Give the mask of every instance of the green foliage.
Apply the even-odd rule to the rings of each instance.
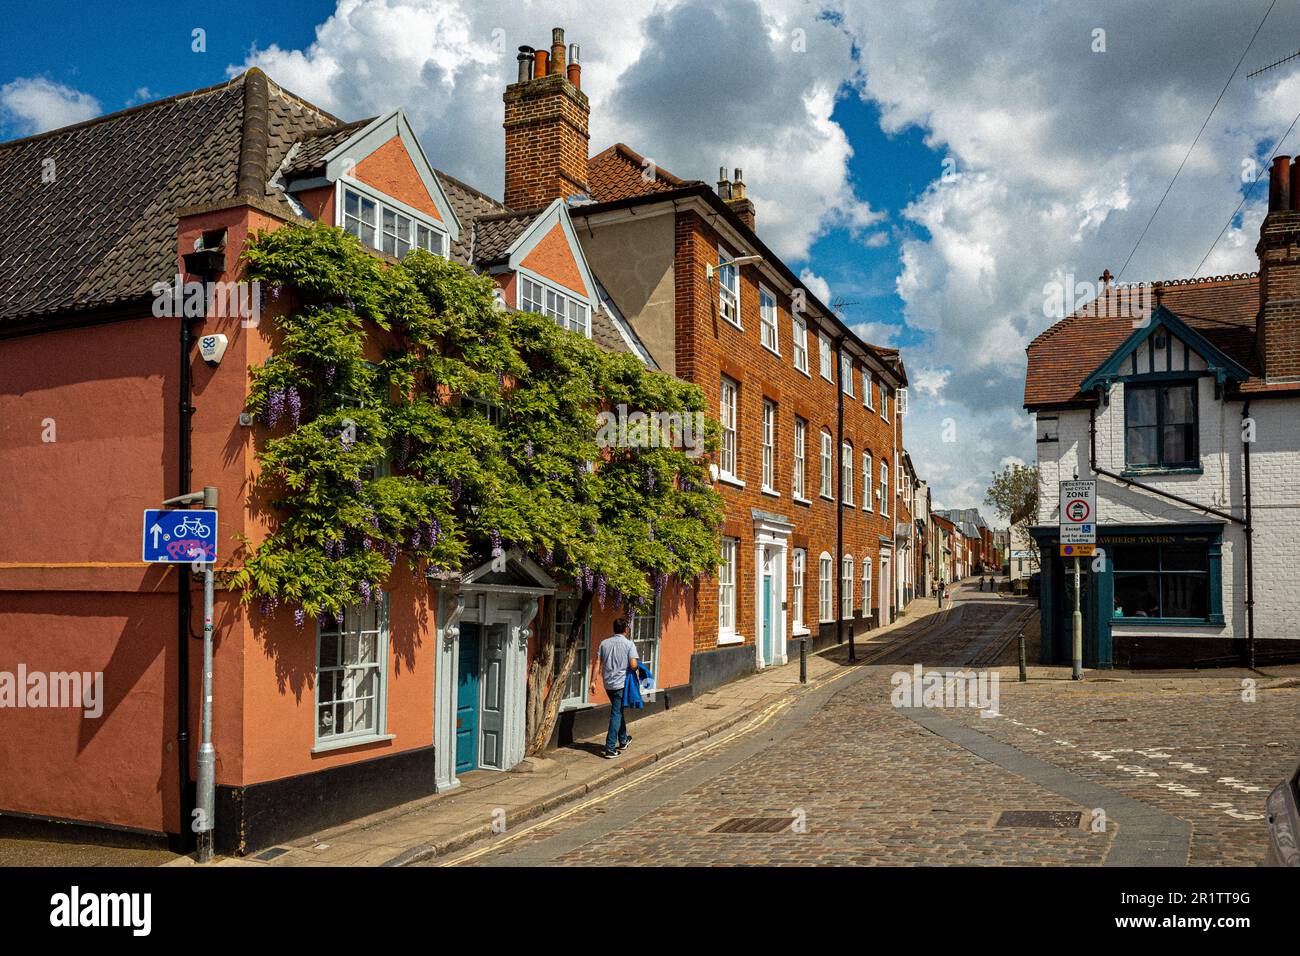
[[[994,473],[986,495],[986,503],[995,509],[998,515],[1013,526],[1027,519],[1033,519],[1037,512],[1039,487],[1038,467],[1012,463],[1006,466],[1001,473]]]
[[[420,250],[390,267],[340,229],[313,223],[258,235],[247,253],[248,277],[292,296],[293,309],[276,320],[281,342],[263,367],[253,369],[247,406],[267,428],[258,456],[278,521],[232,579],[246,601],[257,595],[267,606],[284,601],[313,616],[341,614],[346,606],[374,598],[401,561],[414,572],[467,569],[515,547],[529,554],[561,580],[634,606],[647,600],[671,577],[686,581],[716,569],[722,503],[709,484],[708,459],[667,447],[601,448],[597,440],[597,414],[619,404],[636,411],[704,414],[705,400],[699,388],[647,370],[630,355],[609,353],[542,316],[497,309],[492,281]],[[709,422],[707,448],[716,448],[717,424]]]

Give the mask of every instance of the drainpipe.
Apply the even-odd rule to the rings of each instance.
[[[837,535],[836,556],[833,568],[836,584],[835,590],[836,600],[837,643],[843,643],[843,562],[844,478],[843,445],[844,404],[843,364],[842,359],[844,336],[840,335],[835,340],[837,404],[837,446],[834,453],[839,459],[836,510],[836,531]],[[851,626],[849,632],[849,661],[853,663],[856,659],[854,635]]]
[[[1248,667],[1252,670],[1256,669],[1256,658],[1254,614],[1253,565],[1253,521],[1251,471],[1251,441],[1243,441],[1244,471],[1244,492],[1246,568],[1247,649]],[[1249,418],[1251,399],[1246,397],[1243,407],[1242,416],[1243,422]]]
[[[189,647],[192,607],[190,564],[177,564],[178,584],[177,642],[178,662],[177,748],[179,769],[180,841],[186,852],[195,845],[195,832],[192,827],[197,795],[190,777],[189,704]],[[207,317],[208,303],[206,293],[203,298],[202,316],[194,317],[179,316],[180,338],[179,343],[178,496],[190,494],[191,475],[192,393],[191,356],[192,346],[191,321],[205,322]],[[225,271],[224,249],[199,249],[183,256],[185,272],[198,277],[205,285]]]
[[[1089,406],[1090,466],[1093,473],[1105,477],[1129,487],[1141,490],[1223,519],[1228,522],[1242,526],[1245,532],[1246,546],[1247,624],[1247,655],[1250,668],[1254,668],[1253,564],[1252,541],[1252,520],[1250,480],[1249,443],[1245,443],[1244,459],[1245,475],[1244,483],[1245,505],[1245,519],[1197,502],[1132,480],[1099,467],[1097,463],[1096,430],[1096,406]],[[1243,410],[1243,420],[1247,415],[1250,403],[1247,398]]]

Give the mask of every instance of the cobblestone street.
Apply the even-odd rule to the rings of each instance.
[[[1176,675],[1091,673],[1082,685],[1069,681],[1067,669],[1032,668],[1029,683],[1017,684],[1015,667],[1001,667],[998,717],[984,717],[976,709],[904,710],[891,706],[891,676],[919,661],[929,668],[960,664],[1004,645],[986,629],[990,619],[1009,626],[1022,618],[1016,603],[1000,606],[995,596],[963,593],[952,613],[886,653],[859,652],[859,660],[886,657],[895,663],[847,665],[795,700],[776,703],[723,739],[631,776],[616,786],[437,865],[945,864],[1111,865],[1141,862],[1255,865],[1266,852],[1263,801],[1269,789],[1293,768],[1300,750],[1300,681],[1224,672]],[[1065,811],[1054,825],[998,825],[1007,811]],[[1254,702],[1243,701],[1242,676],[1257,681]]]

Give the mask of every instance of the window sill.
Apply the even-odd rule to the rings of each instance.
[[[734,487],[739,489],[743,489],[747,486],[744,481],[726,473],[719,472],[717,481]]]
[[[821,378],[829,383],[834,384],[834,379],[831,377],[821,373]]]
[[[783,357],[778,348],[773,348],[765,343],[761,343],[763,349],[778,358],[782,358]]]
[[[562,703],[560,707],[560,712],[572,712],[593,709],[596,705],[589,702],[570,702],[566,703]]]
[[[744,636],[734,632],[732,633],[719,633],[717,641],[718,646],[724,646],[740,644],[744,643]]]
[[[1179,475],[1189,474],[1194,475],[1200,475],[1204,473],[1202,466],[1176,467],[1156,467],[1133,467],[1127,468],[1121,472],[1121,477],[1134,478],[1146,476]]]
[[[778,498],[782,497],[781,493],[777,490],[770,487],[765,486],[761,488],[761,494]]]
[[[851,501],[842,501],[842,507],[849,508],[856,508],[856,505]]]
[[[806,498],[797,495],[793,495],[792,499],[795,503],[807,506],[811,506],[812,501]]]
[[[807,627],[799,626],[792,626],[792,637],[799,637],[808,636],[812,633]]]
[[[739,321],[734,321],[722,315],[722,321],[726,324],[731,326],[738,331],[744,332],[744,328]]]
[[[310,750],[313,755],[394,740],[395,734],[378,734],[356,737],[352,737],[319,743]]]
[[[833,496],[829,495],[823,493],[819,495],[820,498],[827,501],[834,502],[835,500]]]
[[[1111,618],[1111,626],[1127,627],[1131,626],[1144,627],[1192,627],[1221,628],[1226,625],[1223,616],[1218,615],[1205,619],[1187,619],[1120,616]]]
[[[796,364],[792,367],[798,372],[802,374],[811,379],[811,375],[810,371],[808,367],[801,367]]]

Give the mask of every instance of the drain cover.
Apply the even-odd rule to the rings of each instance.
[[[717,833],[776,833],[790,828],[793,822],[793,818],[736,817],[728,819],[713,828],[708,832]]]
[[[1081,812],[1075,811],[1011,810],[1002,812],[995,825],[999,827],[1026,827],[1070,829],[1078,827],[1082,816]]]
[[[288,849],[283,847],[274,847],[254,856],[254,859],[261,861],[270,861],[288,852]]]

